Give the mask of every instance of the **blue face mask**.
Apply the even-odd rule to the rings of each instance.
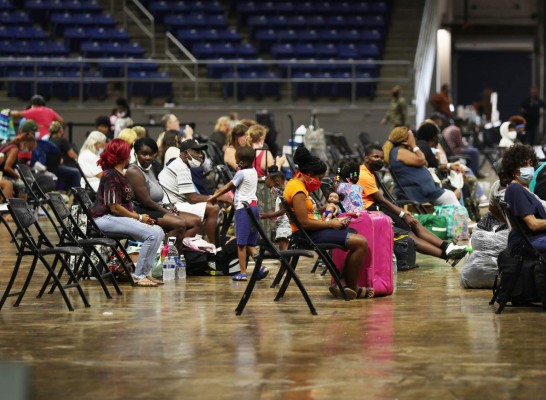
[[[520,175],[518,179],[522,184],[528,185],[532,180],[535,172],[534,167],[521,167],[520,170]]]

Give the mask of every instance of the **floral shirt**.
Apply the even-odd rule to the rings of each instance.
[[[133,190],[126,177],[115,169],[107,169],[102,175],[97,193],[97,198],[94,204],[90,211],[94,219],[110,213],[109,204],[118,204],[130,211],[133,211],[133,205],[132,201],[133,197]]]
[[[350,183],[340,182],[337,188],[337,192],[344,195],[344,199],[340,202],[345,212],[361,212],[364,210],[364,206],[362,196],[362,187],[357,184]]]

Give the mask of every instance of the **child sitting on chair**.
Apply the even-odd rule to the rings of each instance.
[[[337,217],[340,212],[339,204],[342,199],[341,195],[334,191],[329,193],[328,200],[321,218],[325,221],[328,221],[332,219]]]
[[[361,213],[365,211],[362,195],[362,188],[358,183],[360,172],[360,167],[357,163],[350,161],[343,161],[338,168],[338,174],[336,178],[337,182],[337,192],[340,196],[342,209],[347,213]]]
[[[275,211],[272,213],[266,213],[260,214],[260,218],[276,218],[275,241],[278,245],[279,251],[287,250],[289,245],[289,238],[292,234],[292,231],[288,217],[280,201],[280,196],[283,193],[285,184],[285,177],[283,173],[279,171],[277,166],[273,166],[268,169],[268,175],[265,182],[268,187],[271,191],[273,196],[276,200],[275,205]]]
[[[250,206],[253,213],[258,220],[259,216],[259,211],[257,195],[256,196],[258,181],[257,171],[252,167],[255,157],[255,152],[253,148],[249,146],[241,146],[236,150],[235,159],[238,166],[238,170],[231,181],[216,191],[213,195],[209,197],[208,201],[214,201],[220,196],[234,189],[235,189],[235,201],[234,205],[236,209],[235,220],[236,236],[237,240],[238,256],[241,272],[233,276],[233,281],[247,281],[247,255],[254,256],[258,238],[258,232],[253,226],[249,216],[243,206],[243,202],[247,202]],[[265,266],[260,269],[258,277],[259,280],[264,279],[269,272]]]

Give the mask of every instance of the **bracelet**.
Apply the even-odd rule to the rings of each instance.
[[[142,219],[142,214],[138,214],[138,221],[140,221],[141,223]]]
[[[416,146],[411,150],[415,153],[421,149],[417,146]]]
[[[403,210],[399,213],[399,217],[402,218],[405,216],[405,211]]]

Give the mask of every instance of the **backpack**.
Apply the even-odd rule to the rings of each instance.
[[[527,259],[518,255],[512,256],[508,248],[500,252],[497,261],[499,272],[494,284],[493,291],[493,297],[489,304],[492,305],[496,302],[498,303],[497,314],[501,314],[508,301],[514,306],[528,306],[540,301],[537,291],[537,286],[535,280],[535,272],[539,273],[539,282],[545,275],[544,268],[538,260],[534,259]],[[544,293],[543,289],[538,291]]]
[[[469,238],[468,223],[469,216],[466,209],[462,206],[446,205],[442,206],[434,206],[434,215],[445,216],[447,220],[447,239],[465,240]]]
[[[216,271],[217,275],[233,275],[240,272],[240,267],[238,258],[237,249],[236,238],[231,238],[233,239],[227,241],[222,247],[221,250],[216,253],[215,257],[216,267]]]
[[[406,271],[417,267],[416,262],[416,247],[415,243],[413,239],[407,235],[402,235],[394,237],[394,243],[393,250],[396,257],[397,265],[397,271]]]

